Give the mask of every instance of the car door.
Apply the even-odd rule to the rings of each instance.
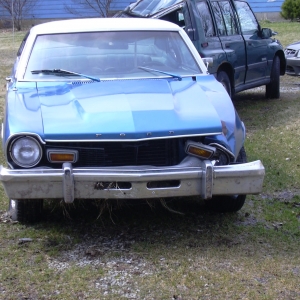
[[[212,16],[211,9],[208,4],[206,0],[200,0],[195,3],[196,10],[192,10],[193,12],[199,33],[199,43],[194,43],[198,51],[202,57],[209,57],[213,58],[213,64],[208,67],[209,72],[216,75],[219,66],[227,60],[226,55],[224,51],[220,40],[217,34]]]
[[[246,47],[247,57],[247,68],[246,79],[245,83],[250,85],[257,81],[264,80],[267,75],[267,71],[268,59],[267,55],[268,53],[268,39],[262,39],[259,35],[260,27],[255,16],[247,2],[243,1],[235,1],[235,4],[242,32]]]
[[[246,54],[245,43],[239,28],[237,19],[230,1],[217,0],[215,1],[211,1],[212,8],[217,30],[218,35],[220,39],[223,49],[226,54],[227,60],[230,64],[234,70],[234,85],[237,89],[239,85],[243,85],[245,80],[246,70]]]

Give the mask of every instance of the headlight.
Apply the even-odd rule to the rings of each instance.
[[[233,153],[226,148],[220,144],[216,143],[212,143],[208,145],[216,148],[216,153],[214,159],[215,157],[217,161],[216,165],[227,165],[231,163],[234,159],[235,157]]]
[[[40,162],[42,155],[42,150],[40,145],[34,138],[25,136],[27,137],[22,137],[15,140],[11,145],[10,150],[10,154],[13,161],[18,165],[22,167],[32,167],[36,165]]]

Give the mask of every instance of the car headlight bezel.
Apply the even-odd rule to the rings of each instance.
[[[12,161],[17,165],[24,168],[31,168],[35,166],[41,161],[43,152],[42,153],[42,148],[40,144],[34,137],[28,136],[20,136],[16,138],[10,143],[9,152],[9,154]]]

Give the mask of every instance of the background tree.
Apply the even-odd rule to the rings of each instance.
[[[108,17],[110,13],[110,5],[112,4],[113,0],[72,0],[70,1],[74,4],[72,5],[65,5],[65,9],[70,13],[76,15],[84,17],[88,16],[86,12],[89,11],[93,11],[97,16],[102,17]]]
[[[0,7],[1,7],[10,15],[13,22],[15,28],[19,31],[22,29],[22,24],[24,17],[29,16],[29,12],[32,11],[33,7],[37,4],[38,0],[0,0]]]
[[[284,19],[288,19],[292,21],[299,19],[300,19],[300,0],[285,0],[282,5],[281,8],[282,9],[281,14]]]

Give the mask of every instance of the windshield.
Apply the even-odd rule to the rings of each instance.
[[[74,79],[75,75],[93,76],[100,79],[117,78],[121,78],[172,77],[176,78],[187,76],[196,75],[202,73],[200,68],[184,41],[178,32],[168,31],[128,31],[118,32],[95,32],[64,34],[42,35],[37,37],[28,62],[24,79],[27,80],[59,80]],[[66,70],[69,72],[51,72],[51,70]],[[151,72],[145,68],[156,70]],[[36,72],[36,70],[41,70],[41,72]],[[73,72],[79,74],[70,74]]]
[[[151,15],[163,9],[171,6],[177,3],[182,2],[182,0],[141,0],[143,1],[139,1],[135,7],[131,10],[129,11],[131,12],[138,15],[145,16]]]

